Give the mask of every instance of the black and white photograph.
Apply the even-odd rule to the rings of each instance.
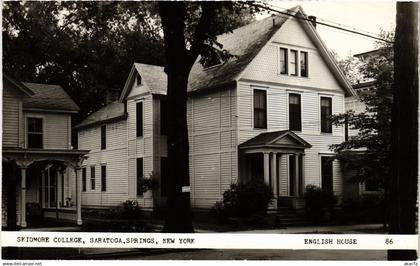
[[[419,3],[396,1],[40,1],[2,1],[2,88],[1,257],[2,265],[54,265],[57,261],[89,264],[97,260],[131,264],[136,261],[283,261],[331,261],[396,262],[406,265],[418,265],[418,113]]]

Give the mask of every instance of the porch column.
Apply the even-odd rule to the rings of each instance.
[[[21,216],[20,223],[21,227],[27,227],[26,218],[26,174],[27,166],[25,165],[21,166],[20,165],[21,173]]]
[[[271,162],[271,171],[272,183],[271,181],[273,196],[274,200],[273,198],[272,204],[274,208],[277,208],[277,196],[278,198],[277,191],[277,182],[278,178],[277,173],[277,153],[272,153]]]
[[[301,167],[302,171],[301,174],[302,174],[301,178],[302,182],[301,186],[302,196],[305,192],[305,154],[301,154]]]
[[[82,196],[81,198],[82,185],[81,178],[78,173],[81,168],[79,167],[81,166],[75,166],[74,171],[75,169],[76,183],[76,193],[77,211],[77,224],[80,225],[82,224],[81,211],[81,206]]]
[[[269,165],[269,158],[270,154],[267,152],[262,153],[264,154],[264,182],[268,185],[270,184],[269,175],[269,170],[270,172]]]
[[[294,179],[295,177],[294,184],[295,184],[293,190],[294,188],[294,194],[295,196],[299,196],[299,155],[297,154],[295,154],[295,174]]]

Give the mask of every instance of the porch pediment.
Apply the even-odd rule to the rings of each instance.
[[[253,149],[251,150],[274,149],[278,149],[281,151],[288,151],[295,152],[299,150],[303,152],[304,149],[312,147],[311,145],[302,138],[297,135],[293,132],[289,130],[282,131],[278,131],[272,132],[262,133],[251,139],[239,145],[240,149],[246,150]]]

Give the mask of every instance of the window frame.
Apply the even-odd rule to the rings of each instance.
[[[320,155],[320,179],[321,189],[324,190],[325,188],[324,184],[323,183],[324,178],[323,171],[323,159],[329,159],[331,164],[331,192],[334,192],[334,163],[333,165],[334,158],[333,160],[334,156],[332,155]]]
[[[104,125],[101,125],[101,150],[105,150],[107,148],[106,141],[107,140],[106,137],[107,137],[106,134],[107,128],[106,124],[102,124]]]
[[[299,76],[302,77],[307,77],[309,76],[308,65],[308,52],[306,51],[299,51],[299,73],[300,71]],[[305,67],[305,75],[302,75],[302,60],[304,57],[304,64],[303,64]]]
[[[290,93],[288,93],[288,110],[289,116],[288,114],[289,124],[289,130],[300,132],[302,131],[302,102],[301,95],[300,93],[292,92]],[[299,127],[295,129],[296,128],[292,128],[291,123],[292,125],[292,118],[291,105],[292,105],[290,100],[291,96],[297,96],[299,100],[299,105],[298,103],[299,109],[299,113],[298,111],[299,117]]]
[[[143,157],[140,157],[136,158],[136,196],[139,197],[143,197],[144,193],[143,192],[142,186],[143,188],[144,172],[144,162]],[[141,166],[141,171],[139,171],[139,166]]]
[[[299,60],[298,55],[299,51],[295,49],[290,49],[290,56],[289,63],[290,67],[289,68],[289,72],[290,76],[299,76],[299,70],[298,72],[299,66]],[[293,54],[295,55],[294,58],[295,62],[293,64],[292,62]],[[292,72],[293,68],[295,70],[294,75]]]
[[[320,96],[319,99],[320,125],[320,132],[323,133],[328,134],[332,134],[333,130],[332,129],[332,125],[331,120],[326,117],[323,117],[323,111],[322,100],[324,99],[328,99],[330,103],[329,110],[330,108],[330,114],[329,116],[333,115],[333,97],[331,96]],[[329,120],[329,125],[327,130],[324,129],[323,122],[325,118],[326,119],[328,123]]]
[[[41,116],[32,116],[32,115],[26,117],[26,135],[25,133],[26,146],[27,148],[40,149],[44,149],[45,139],[45,117]],[[42,131],[41,133],[37,132],[29,132],[29,120],[32,119],[36,119],[41,120],[41,125]],[[41,135],[41,147],[30,147],[29,142],[29,135],[32,134],[36,134]]]
[[[107,186],[107,179],[106,181],[107,173],[107,165],[105,164],[101,164],[101,192],[106,192]]]
[[[91,191],[95,191],[96,189],[96,172],[95,165],[91,165],[90,168],[90,185]]]
[[[309,54],[308,50],[304,50],[298,49],[301,47],[288,47],[281,45],[276,45],[277,49],[277,75],[283,75],[297,77],[309,78]],[[302,75],[302,60],[304,60],[304,64],[306,71],[305,75]],[[291,59],[294,52],[295,54],[295,63],[293,64]],[[281,67],[284,65],[285,67],[285,71],[282,71]],[[295,74],[291,73],[292,69],[295,69]],[[281,56],[282,51],[284,51],[284,57]],[[282,64],[283,61],[286,64]],[[291,67],[294,65],[294,68]]]
[[[144,105],[143,101],[138,101],[140,102],[136,102],[136,137],[143,137],[144,135]],[[141,116],[141,120],[137,119]],[[140,106],[142,107],[139,107]]]
[[[82,169],[82,192],[86,192],[87,190],[87,170],[86,166],[83,166]]]
[[[141,85],[142,83],[142,79],[139,73],[137,71],[136,74],[137,72],[135,80],[135,86],[137,87]]]
[[[279,71],[278,69],[279,74],[284,75],[288,75],[288,57],[288,49],[283,47],[279,47],[279,57],[278,61],[279,65]],[[281,52],[284,51],[284,59],[283,64],[282,66],[282,60]],[[283,65],[286,71],[282,72],[282,67]]]
[[[266,89],[258,88],[253,88],[253,99],[252,103],[253,115],[253,128],[256,129],[267,129],[268,121],[267,122],[268,118],[267,114],[268,112],[267,90]],[[255,98],[257,93],[263,93],[264,95],[264,102],[265,108],[260,108],[255,106]],[[264,124],[263,122],[261,126],[259,122],[257,126],[257,124],[256,122],[258,119],[256,115],[257,112],[263,112],[264,114]]]

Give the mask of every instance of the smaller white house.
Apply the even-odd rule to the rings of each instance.
[[[286,16],[272,16],[218,36],[218,40],[234,57],[223,63],[204,67],[196,61],[189,77],[187,110],[189,133],[191,204],[194,209],[209,208],[222,198],[223,193],[233,183],[256,179],[264,180],[272,188],[275,198],[271,208],[282,206],[302,208],[304,188],[310,184],[319,186],[342,197],[344,189],[343,172],[328,145],[344,142],[345,132],[343,127],[332,126],[328,118],[332,114],[344,113],[345,107],[345,98],[357,95],[342,73],[311,22]],[[170,175],[165,171],[166,157],[165,114],[166,76],[162,67],[142,64],[134,64],[118,100],[93,114],[76,127],[78,131],[79,148],[90,150],[89,159],[84,162],[82,173],[82,204],[86,207],[104,207],[115,206],[126,200],[136,200],[145,208],[156,208],[165,203],[165,180]],[[154,176],[159,180],[160,188],[153,192],[142,193],[142,179]],[[300,6],[288,10],[293,15],[307,17]]]
[[[372,94],[375,90],[375,80],[363,82],[353,85],[354,90],[356,91],[357,95],[351,97],[347,97],[345,101],[345,110],[348,111],[352,110],[356,113],[366,112],[366,104],[361,100],[364,95]],[[380,191],[377,184],[373,182],[355,183],[349,180],[354,175],[354,171],[348,171],[344,176],[347,185],[345,191],[346,196],[351,197],[367,195],[372,194],[376,194],[380,193]],[[357,135],[359,131],[346,125],[346,138],[350,138]],[[352,152],[357,156],[363,156],[365,149],[360,149],[349,151]],[[365,52],[361,55],[367,56]]]
[[[71,145],[71,115],[78,112],[79,108],[60,85],[28,83],[23,83],[3,73],[3,114],[2,157],[2,226],[14,229],[15,225],[25,227],[33,225],[36,218],[44,217],[74,220],[78,224],[82,224],[81,213],[81,192],[77,186],[80,182],[75,174],[80,164],[89,150],[75,150]]]

